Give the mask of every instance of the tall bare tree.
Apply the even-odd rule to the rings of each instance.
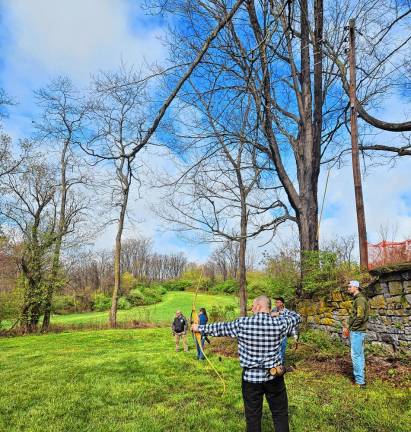
[[[117,225],[114,258],[114,284],[112,296],[112,304],[109,318],[111,327],[115,327],[117,322],[117,303],[120,292],[121,276],[121,256],[122,238],[127,211],[130,191],[133,179],[137,179],[136,174],[135,158],[136,153],[131,152],[139,143],[145,131],[149,102],[145,89],[146,85],[134,71],[123,66],[116,72],[103,73],[94,79],[88,117],[89,140],[87,146],[87,152],[99,155],[100,160],[106,161],[105,168],[114,170],[114,178],[106,183],[111,193],[110,203],[113,210],[118,210],[118,215],[114,218]]]
[[[59,178],[58,191],[58,219],[56,227],[55,239],[52,262],[52,268],[45,301],[42,328],[47,331],[50,323],[51,308],[53,293],[62,278],[60,274],[60,259],[63,240],[81,220],[82,214],[87,210],[87,198],[81,189],[88,181],[87,176],[81,172],[83,163],[79,156],[79,147],[78,143],[81,137],[84,117],[86,110],[81,97],[69,79],[64,77],[55,78],[48,86],[36,92],[37,103],[42,111],[40,120],[36,124],[38,137],[46,144],[49,151],[57,156],[57,169]]]
[[[197,148],[193,150],[187,167],[177,175],[177,180],[168,191],[163,200],[166,208],[162,208],[159,214],[168,220],[174,222],[175,229],[181,231],[194,230],[203,234],[203,240],[238,242],[238,259],[235,264],[238,269],[240,304],[240,312],[245,317],[247,308],[246,273],[246,259],[247,241],[265,231],[269,230],[273,233],[278,225],[291,218],[286,207],[278,197],[277,191],[280,187],[266,186],[264,176],[270,173],[267,161],[260,166],[254,142],[258,140],[258,131],[250,120],[250,105],[246,99],[240,99],[238,103],[231,103],[230,111],[219,101],[207,99],[196,91],[191,103],[201,114],[195,124],[185,131],[185,140],[192,141]]]
[[[246,12],[240,11],[219,34],[205,58],[190,78],[200,89],[203,94],[210,95],[222,103],[234,101],[243,93],[249,93],[254,99],[253,113],[263,136],[255,145],[260,152],[271,161],[284,188],[298,225],[302,256],[305,251],[318,250],[318,181],[321,164],[338,155],[345,136],[344,126],[347,122],[348,99],[342,84],[340,66],[330,52],[344,58],[347,19],[355,16],[362,25],[360,31],[368,37],[378,30],[384,37],[374,38],[373,56],[379,59],[378,73],[374,73],[371,63],[365,65],[366,75],[359,81],[363,88],[362,103],[374,101],[399,80],[394,68],[384,74],[380,73],[392,58],[383,55],[385,37],[398,21],[408,18],[407,6],[401,2],[331,1],[325,3],[321,0],[295,2],[287,0],[262,0],[258,2],[246,0]],[[190,53],[209,30],[210,25],[209,16],[217,17],[223,15],[227,5],[224,0],[213,0],[206,5],[192,2],[189,6],[180,1],[179,15],[184,25],[184,32],[178,33],[172,42],[174,57],[177,64]],[[400,49],[408,43],[409,33],[393,42],[390,53],[399,55]],[[191,35],[190,40],[184,43],[187,32]]]

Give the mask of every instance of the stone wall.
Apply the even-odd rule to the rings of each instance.
[[[377,270],[373,272],[374,281],[363,289],[369,300],[370,308],[370,315],[367,334],[367,341],[374,345],[378,345],[386,349],[407,351],[411,353],[411,265],[395,269]],[[340,290],[334,291],[327,296],[304,300],[298,304],[297,309],[308,326],[329,332],[334,335],[341,336],[343,322],[347,322],[353,299],[346,292],[345,287]]]

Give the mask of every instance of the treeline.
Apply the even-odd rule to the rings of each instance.
[[[76,249],[62,257],[59,270],[59,279],[54,281],[55,284],[51,306],[51,313],[60,313],[79,312],[95,310],[105,310],[111,308],[111,297],[114,281],[114,252],[109,250],[93,251],[80,251]],[[145,238],[125,240],[121,256],[122,282],[118,298],[123,298],[119,308],[123,309],[134,306],[149,304],[160,301],[160,297],[166,290],[175,289],[171,286],[160,287],[160,283],[181,278],[188,265],[187,259],[183,253],[160,254],[153,251],[151,239]],[[17,319],[25,302],[24,296],[27,282],[23,269],[20,251],[24,249],[24,244],[17,244],[13,245],[3,235],[2,242],[3,246],[0,251],[0,261],[2,265],[0,269],[0,319]],[[43,272],[50,271],[51,267],[43,264]],[[50,276],[44,272],[45,281]]]
[[[121,255],[121,268],[122,274],[128,273],[135,279],[141,283],[150,284],[154,282],[160,282],[180,278],[187,267],[188,263],[186,256],[182,253],[160,254],[152,251],[152,240],[147,238],[138,238],[124,240]],[[74,291],[80,291],[87,288],[93,291],[98,291],[107,295],[111,295],[114,281],[114,256],[113,251],[107,250],[89,251],[67,258],[66,265],[68,282],[63,289],[63,294],[69,294]]]

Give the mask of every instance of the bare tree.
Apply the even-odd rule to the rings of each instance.
[[[376,100],[373,95],[378,94],[380,101],[392,92],[396,92],[399,86],[408,86],[410,81],[408,60],[411,47],[411,8],[409,2],[388,1],[359,2],[355,4],[345,1],[338,6],[339,16],[346,20],[344,28],[340,20],[341,28],[347,29],[348,18],[355,18],[357,23],[355,30],[358,37],[357,58],[358,56],[357,72],[360,78],[357,85],[356,111],[361,118],[370,125],[378,129],[394,132],[411,131],[411,121],[395,123],[382,120],[371,114],[369,108],[376,107]],[[342,43],[336,44],[336,39],[332,33],[324,36],[324,52],[337,66],[343,89],[349,96],[349,86],[347,60]],[[400,156],[411,154],[408,147],[398,147],[390,145],[366,145],[361,149],[396,153]],[[369,90],[377,84],[379,88],[378,92],[374,90]]]
[[[361,101],[369,103],[376,100],[389,88],[393,88],[394,81],[379,73],[392,58],[380,57],[384,49],[385,31],[391,31],[396,20],[405,19],[407,6],[397,2],[347,2],[328,1],[324,10],[323,0],[317,0],[311,3],[305,0],[299,2],[263,0],[258,3],[249,0],[245,2],[247,13],[238,13],[220,33],[205,58],[189,79],[200,87],[201,92],[228,106],[237,100],[240,94],[247,93],[252,96],[254,103],[252,110],[256,124],[262,132],[262,137],[255,145],[262,155],[271,161],[284,188],[298,225],[302,257],[305,251],[318,251],[318,181],[321,164],[339,154],[345,133],[344,127],[347,123],[346,113],[349,107],[345,92],[340,80],[342,74],[335,58],[331,56],[330,51],[344,58],[346,31],[344,27],[353,15],[362,22],[361,31],[368,36],[376,29],[384,33],[384,38],[374,39],[378,48],[372,54],[380,58],[378,73],[374,73],[370,63],[364,68],[367,72],[359,84],[364,89]],[[209,15],[217,16],[224,13],[226,2],[222,0],[215,0],[206,5],[194,2],[184,9],[182,1],[179,10],[182,21],[192,34],[192,38],[185,43],[181,34],[177,34],[173,42],[173,51],[177,64],[201,41],[202,35],[209,31]],[[403,41],[396,40],[391,53],[398,53],[400,47],[409,42],[407,33]]]
[[[350,236],[344,236],[338,237],[334,239],[323,243],[322,246],[322,250],[331,252],[336,255],[339,262],[344,262],[350,264],[355,261],[353,254],[355,244],[356,240],[356,236],[352,235]]]
[[[232,104],[232,110],[219,111],[218,107],[212,105],[217,101],[207,100],[196,91],[193,95],[198,98],[199,103],[194,106],[204,114],[186,135],[186,139],[192,140],[201,150],[194,150],[187,168],[177,175],[177,180],[167,191],[167,196],[163,198],[165,206],[158,214],[173,223],[176,230],[182,232],[193,230],[202,233],[204,241],[222,241],[237,242],[238,254],[236,262],[231,264],[238,272],[240,291],[240,313],[245,317],[247,306],[246,279],[246,254],[247,240],[269,229],[273,234],[277,226],[291,217],[286,207],[277,196],[277,188],[265,186],[264,175],[270,172],[267,168],[267,164],[260,166],[253,143],[258,140],[258,131],[250,124],[248,99],[240,100],[239,104]]]
[[[55,79],[46,87],[36,92],[37,104],[42,109],[41,118],[36,124],[38,136],[47,146],[48,150],[57,155],[59,177],[58,194],[59,208],[57,216],[56,236],[53,253],[51,274],[45,299],[43,321],[42,326],[43,330],[47,330],[50,324],[51,308],[53,293],[60,280],[60,259],[63,240],[74,228],[80,221],[88,206],[88,200],[81,190],[88,181],[87,177],[82,172],[81,168],[83,164],[78,153],[78,142],[82,133],[83,121],[86,110],[80,96],[68,78],[60,77]]]
[[[128,271],[136,278],[142,280],[146,279],[147,277],[149,262],[149,258],[152,253],[152,239],[141,237],[139,238],[127,239],[122,243],[121,260],[121,266],[124,271]]]
[[[137,179],[135,171],[135,160],[136,153],[132,153],[132,149],[138,145],[145,131],[148,106],[147,95],[145,91],[146,85],[134,71],[123,66],[117,72],[103,73],[94,79],[92,90],[93,94],[88,115],[89,121],[89,140],[87,146],[90,152],[99,154],[100,159],[107,161],[106,167],[115,171],[114,179],[106,183],[111,191],[111,208],[119,211],[115,219],[117,226],[114,259],[114,284],[112,296],[112,303],[109,320],[112,327],[116,327],[117,305],[121,281],[121,245],[132,179]]]

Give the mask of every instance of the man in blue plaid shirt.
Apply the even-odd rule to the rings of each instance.
[[[288,432],[288,402],[286,388],[283,375],[270,375],[270,369],[281,366],[281,356],[280,351],[281,343],[285,336],[291,333],[300,321],[300,317],[297,313],[290,311],[286,314],[275,317],[271,317],[271,300],[265,296],[260,296],[254,300],[252,310],[254,317],[241,317],[234,321],[216,323],[204,325],[192,325],[192,330],[200,332],[205,335],[230,337],[237,338],[240,364],[243,369],[242,390],[247,428],[247,432],[261,432],[263,397],[265,395],[271,411],[276,432]]]

